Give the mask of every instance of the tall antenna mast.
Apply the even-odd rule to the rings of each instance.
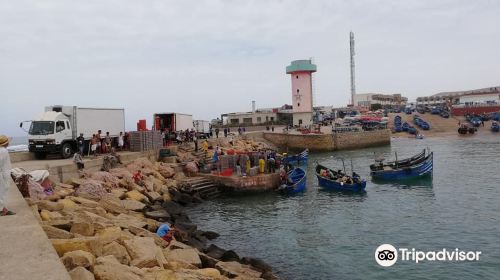
[[[356,93],[355,82],[355,63],[354,59],[355,53],[355,47],[354,34],[351,30],[350,35],[350,61],[351,81],[351,103],[354,107],[354,98]]]

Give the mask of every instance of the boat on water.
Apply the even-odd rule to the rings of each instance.
[[[308,149],[307,149],[296,155],[290,155],[285,158],[286,162],[286,163],[295,164],[298,166],[302,164],[307,164],[309,152]]]
[[[292,194],[299,193],[304,191],[306,187],[306,182],[307,178],[306,173],[302,168],[298,167],[296,167],[287,173],[287,175],[286,182],[281,185],[278,189],[279,192],[286,194]]]
[[[336,171],[319,164],[317,164],[316,169],[316,176],[318,180],[318,185],[324,189],[329,190],[342,191],[357,192],[361,192],[365,190],[366,186],[366,181],[361,179],[354,171],[350,177],[340,170]]]
[[[494,132],[499,132],[500,130],[500,126],[498,122],[494,121],[493,123],[492,121],[491,127],[491,131]]]
[[[390,162],[384,164],[382,160],[378,160],[378,162],[374,164],[370,165],[372,179],[393,180],[397,180],[412,179],[430,175],[432,175],[433,169],[433,152],[426,153],[425,148],[422,152],[410,158],[405,159],[401,160],[397,160],[397,153],[396,156],[396,161]]]

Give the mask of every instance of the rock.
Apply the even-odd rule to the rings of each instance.
[[[169,190],[171,197],[172,195],[172,200],[184,206],[185,206],[192,202],[193,200],[191,196],[185,193],[179,192],[177,189],[171,188]]]
[[[68,271],[78,267],[90,268],[94,266],[96,260],[94,256],[90,253],[85,251],[79,250],[75,251],[73,251],[65,253],[61,259],[62,262],[65,266]]]
[[[73,222],[71,217],[64,217],[63,219],[59,219],[50,221],[42,221],[42,224],[45,225],[54,226],[54,227],[68,231],[70,231],[71,227]]]
[[[82,267],[77,267],[70,271],[69,270],[69,274],[72,280],[95,280],[95,278],[93,274],[89,271],[86,269]]]
[[[201,251],[203,251],[207,248],[205,243],[201,241],[196,238],[191,237],[186,240],[185,243]],[[182,241],[184,241],[183,239]]]
[[[120,188],[116,189],[112,189],[111,191],[111,194],[115,197],[119,199],[123,199],[125,197],[126,189]]]
[[[191,249],[192,247],[190,246],[175,240],[172,240],[169,245],[168,247],[170,250],[179,249]]]
[[[99,205],[103,207],[105,209],[110,212],[119,214],[120,213],[126,213],[129,211],[123,207],[122,202],[122,201],[112,196],[108,195],[107,196],[103,196],[101,200],[99,201]]]
[[[211,244],[205,251],[206,254],[211,257],[217,259],[221,259],[221,258],[226,251],[226,250],[223,249],[213,244]]]
[[[97,265],[94,266],[94,274],[96,280],[141,280],[145,274],[142,270],[137,268],[124,265],[120,263],[112,256],[107,256],[103,257],[99,257],[97,260]]]
[[[88,238],[90,237],[80,237],[82,238],[64,239],[51,239],[52,244],[57,253],[61,257],[68,252],[80,250],[84,251],[89,252],[97,256],[102,256],[102,243],[94,237]]]
[[[183,207],[179,204],[175,202],[171,201],[165,201],[162,205],[165,210],[171,215],[178,215],[183,213],[184,212]]]
[[[176,276],[172,270],[167,270],[157,267],[153,268],[144,268],[140,269],[144,272],[144,275],[143,279],[148,280],[177,280]]]
[[[250,265],[259,271],[263,272],[263,273],[267,271],[272,271],[272,267],[266,263],[262,260],[257,258],[249,257],[245,257],[241,259],[241,263],[245,264]]]
[[[85,222],[81,221],[82,222],[74,222],[71,228],[70,232],[75,234],[79,234],[85,236],[93,236],[95,230],[93,224],[89,222]]]
[[[100,206],[98,205],[100,204],[92,200],[87,199],[80,197],[68,197],[65,199],[69,199],[76,203],[77,203],[83,206],[92,208]]]
[[[171,219],[170,215],[167,211],[162,209],[162,210],[151,211],[145,212],[145,214],[144,215],[149,218],[154,219],[170,220]]]
[[[140,237],[148,237],[153,238],[156,245],[161,247],[164,248],[168,246],[167,242],[160,237],[154,233],[147,230],[143,228],[139,228],[132,226],[129,227],[130,232]]]
[[[147,192],[146,195],[149,199],[152,202],[157,201],[161,199],[161,195],[158,192],[154,191],[150,191],[152,192]]]
[[[229,250],[225,252],[224,253],[221,257],[220,260],[225,262],[229,262],[234,261],[239,262],[240,260],[240,258],[235,251],[231,250]]]
[[[156,232],[161,224],[161,223],[153,219],[147,218],[145,218],[145,222],[147,223],[146,229],[151,232]]]
[[[215,267],[217,269],[221,272],[221,274],[225,276],[230,278],[234,278],[239,277],[245,279],[259,278],[262,274],[261,272],[253,270],[247,265],[243,265],[237,262],[218,262]]]
[[[175,249],[173,250],[163,250],[164,255],[168,262],[169,261],[178,261],[190,264],[195,266],[199,268],[203,265],[196,249]]]
[[[218,233],[211,231],[204,231],[201,235],[205,237],[210,240],[212,240],[218,238],[220,235]]]
[[[205,268],[215,268],[216,263],[220,261],[218,260],[213,258],[203,253],[199,252],[199,256],[202,262],[202,267]]]
[[[124,214],[119,214],[119,215],[115,217],[112,221],[115,225],[119,226],[122,228],[128,228],[132,226],[139,228],[141,228],[146,227],[147,223],[140,219],[130,215]]]
[[[261,275],[261,279],[262,278],[266,280],[279,280],[281,279],[277,276],[271,271],[267,271],[265,272]]]
[[[126,240],[124,241],[124,245],[132,259],[131,265],[141,268],[146,267],[152,267],[156,266],[163,267],[167,262],[160,248],[155,243],[154,239],[150,237],[135,237],[134,239]]]
[[[126,197],[129,197],[127,198],[132,199],[138,201],[147,201],[147,200],[146,196],[145,196],[138,191],[137,190],[133,190],[126,193]]]
[[[175,174],[175,170],[172,168],[168,166],[164,165],[160,165],[158,169],[158,172],[165,178],[170,178],[174,176]]]
[[[107,244],[117,240],[122,236],[122,232],[121,228],[117,226],[112,226],[114,227],[108,227],[97,231],[96,236],[100,239],[103,244]]]
[[[42,221],[39,211],[39,209],[37,205],[30,205],[30,207],[32,211],[32,212],[36,219],[40,222]]]
[[[39,209],[50,211],[59,211],[63,210],[64,206],[58,203],[46,200],[40,200],[35,202]]]
[[[190,235],[194,233],[197,229],[197,225],[193,224],[195,223],[185,222],[176,222],[175,224],[175,228],[179,231],[188,233]]]
[[[46,210],[42,210],[40,214],[42,221],[48,221],[57,220],[64,217],[63,216],[63,215],[58,212],[53,212]]]
[[[217,279],[221,278],[221,274],[217,269],[213,268],[206,268],[202,269],[194,270],[193,272],[196,274],[211,278]]]
[[[80,186],[83,182],[83,180],[76,178],[71,178],[69,182],[68,183],[74,187],[76,187]]]
[[[107,256],[108,255],[113,255],[120,263],[125,265],[129,265],[131,258],[128,253],[125,247],[121,245],[114,241],[103,247],[103,255]]]
[[[65,198],[58,201],[58,205],[59,203],[63,208],[65,210],[71,210],[76,208],[79,206],[76,203],[69,199]]]
[[[74,237],[74,234],[64,230],[48,225],[42,225],[42,227],[46,234],[49,239],[69,239]]]
[[[127,210],[138,211],[139,211],[143,210],[146,206],[146,205],[138,201],[130,199],[125,199],[127,200],[122,200],[121,203],[122,207]]]

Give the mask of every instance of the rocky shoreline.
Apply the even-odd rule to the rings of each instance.
[[[233,250],[226,250],[210,243],[220,235],[214,232],[200,230],[189,218],[184,208],[187,204],[203,202],[200,198],[181,192],[181,182],[185,175],[179,170],[178,165],[159,162],[152,162],[144,158],[139,158],[124,166],[105,172],[82,173],[81,178],[75,178],[65,184],[59,183],[54,186],[54,194],[41,200],[26,198],[34,213],[73,280],[132,280],[145,279],[149,280],[174,279],[279,279],[272,271],[271,267],[262,260],[252,257],[241,257]],[[155,233],[161,223],[167,223],[175,227],[174,240],[169,244]],[[131,178],[136,170],[141,170],[144,177],[142,185],[136,184]]]

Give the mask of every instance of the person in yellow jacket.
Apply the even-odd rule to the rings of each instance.
[[[205,152],[209,151],[208,150],[209,145],[207,140],[205,140],[202,145],[203,151]]]
[[[260,158],[259,161],[259,171],[260,173],[264,173],[265,169],[265,160],[262,158]]]

